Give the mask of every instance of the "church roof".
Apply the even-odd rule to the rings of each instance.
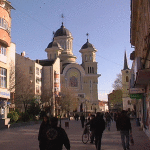
[[[50,42],[52,43],[48,43],[50,44],[46,47],[49,48],[56,47],[60,47],[60,44],[54,41]]]
[[[62,22],[62,26],[55,32],[54,37],[63,36],[72,36],[71,32],[67,29],[65,27]]]
[[[95,48],[94,47],[91,43],[90,44],[87,38],[87,42],[83,45],[81,49],[91,48]]]
[[[125,51],[124,60],[124,66],[123,70],[129,69],[127,62],[126,52]]]

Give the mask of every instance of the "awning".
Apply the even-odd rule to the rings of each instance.
[[[139,70],[137,73],[135,84],[135,87],[143,87],[150,83],[150,69],[142,69],[144,70]]]

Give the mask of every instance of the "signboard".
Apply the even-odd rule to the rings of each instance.
[[[9,91],[6,89],[1,89],[0,87],[0,97],[8,99],[10,99],[10,91]]]
[[[130,92],[129,90],[130,94],[145,93],[145,89],[143,88],[130,88]]]
[[[140,93],[136,94],[130,94],[130,98],[133,99],[142,99],[143,95],[144,94],[138,94]]]

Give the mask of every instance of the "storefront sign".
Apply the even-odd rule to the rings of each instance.
[[[130,94],[145,93],[145,89],[143,88],[130,88]]]
[[[144,94],[138,94],[140,93],[136,94],[130,94],[130,98],[133,99],[142,99],[143,95]]]
[[[1,89],[0,87],[0,97],[3,98],[10,99],[10,91],[9,91],[6,89]]]

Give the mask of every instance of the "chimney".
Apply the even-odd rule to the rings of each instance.
[[[23,56],[24,58],[25,54],[25,52],[24,50],[21,54],[21,56]]]

